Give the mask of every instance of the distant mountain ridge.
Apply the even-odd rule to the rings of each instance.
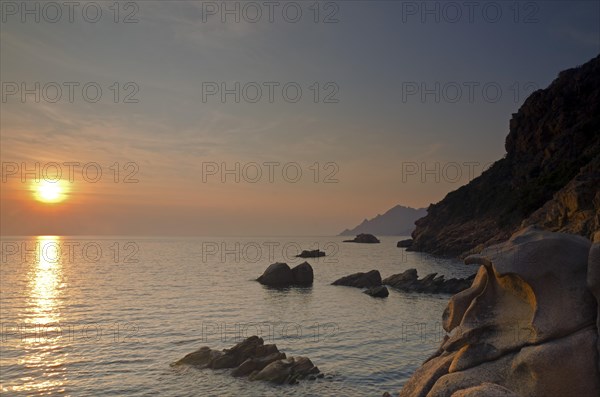
[[[426,215],[426,208],[417,209],[398,205],[385,212],[371,219],[366,219],[359,225],[351,229],[346,229],[338,235],[342,236],[357,235],[361,233],[368,233],[376,235],[409,235],[415,227],[414,222],[418,219]]]

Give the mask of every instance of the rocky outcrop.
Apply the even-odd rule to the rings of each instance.
[[[389,293],[388,289],[384,286],[376,286],[378,287],[373,287],[368,289],[362,292],[373,297],[380,298],[385,298],[389,296]]]
[[[382,283],[390,286],[396,289],[406,292],[435,293],[445,293],[454,294],[470,287],[475,275],[464,279],[451,278],[446,280],[443,275],[438,276],[437,273],[430,274],[419,280],[416,269],[410,269],[402,273],[393,275],[383,280]]]
[[[505,142],[506,156],[468,184],[450,193],[440,202],[429,206],[427,216],[416,221],[416,227],[412,235],[414,241],[410,249],[446,256],[457,256],[480,251],[484,247],[504,241],[522,226],[536,225],[548,230],[576,233],[589,238],[599,225],[598,209],[600,205],[598,175],[600,152],[600,56],[579,67],[561,72],[548,88],[532,93],[510,121],[510,131]]]
[[[332,285],[339,285],[360,288],[368,288],[380,286],[382,282],[381,276],[378,270],[372,270],[366,273],[360,272],[343,277],[333,282]]]
[[[263,339],[256,336],[252,336],[229,349],[225,349],[221,351],[203,347],[187,355],[173,364],[173,366],[184,365],[190,365],[200,369],[208,368],[213,369],[233,369],[231,375],[235,377],[247,377],[251,380],[257,380],[270,382],[278,384],[294,384],[303,379],[313,380],[318,377],[323,377],[318,368],[307,357],[292,357],[286,358],[286,354],[278,350],[276,345],[272,344],[265,345]]]
[[[381,241],[371,234],[362,233],[362,234],[357,235],[354,239],[350,240],[343,240],[343,242],[368,244],[381,243],[379,242]]]
[[[584,397],[600,395],[600,378],[598,356],[597,303],[585,284],[596,285],[598,273],[590,272],[598,252],[586,238],[568,234],[547,232],[530,227],[513,235],[507,242],[486,248],[480,255],[467,257],[465,263],[481,265],[472,286],[451,298],[443,317],[443,327],[449,334],[444,339],[438,351],[418,369],[400,392],[401,397],[519,396],[523,397],[544,396]]]
[[[315,258],[322,257],[326,256],[326,253],[318,249],[316,250],[303,250],[300,254],[296,255],[296,257],[303,258]]]
[[[383,213],[371,219],[366,219],[359,225],[354,228],[345,230],[339,235],[344,236],[351,236],[363,233],[372,233],[377,235],[398,236],[409,235],[414,229],[414,222],[418,219],[426,215],[426,211],[424,208],[418,209],[398,205]]]
[[[312,285],[314,277],[313,270],[310,264],[303,262],[292,269],[285,263],[275,263],[269,266],[257,280],[261,284],[273,287],[302,286],[307,286]]]

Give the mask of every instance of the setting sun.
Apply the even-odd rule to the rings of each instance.
[[[64,184],[62,180],[56,181],[47,181],[43,180],[43,181],[33,183],[32,188],[35,198],[39,201],[45,203],[56,203],[64,201],[67,197],[67,189]]]

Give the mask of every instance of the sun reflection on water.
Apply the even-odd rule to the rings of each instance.
[[[66,368],[65,364],[66,356],[65,348],[66,338],[60,326],[61,315],[59,302],[63,280],[63,264],[61,260],[61,238],[56,236],[39,236],[33,242],[35,249],[31,246],[28,259],[29,271],[27,276],[28,284],[27,314],[25,318],[20,340],[25,352],[18,360],[18,369],[22,375],[19,383],[2,387],[3,391],[42,395],[52,395],[65,392],[64,387],[66,379]]]

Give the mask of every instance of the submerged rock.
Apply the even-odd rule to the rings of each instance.
[[[314,278],[314,274],[311,265],[306,262],[303,262],[292,269],[285,263],[277,263],[271,264],[257,280],[261,284],[274,287],[299,286],[305,286],[312,285]]]
[[[471,287],[452,297],[443,316],[443,328],[450,333],[444,340],[438,351],[416,371],[400,392],[401,397],[525,396],[600,396],[600,376],[598,372],[597,329],[596,325],[597,305],[586,284],[590,279],[588,272],[588,259],[596,257],[589,241],[583,237],[528,228],[513,235],[507,242],[485,249],[481,255],[468,257],[465,262],[482,265]]]
[[[358,243],[363,243],[367,244],[380,243],[380,240],[375,237],[375,236],[371,234],[362,233],[358,235],[353,239],[351,240],[343,240],[343,242]]]
[[[372,270],[366,273],[360,272],[343,277],[333,282],[332,285],[340,285],[361,288],[369,288],[379,286],[382,284],[381,276],[378,270]]]
[[[318,249],[316,250],[303,250],[300,254],[296,255],[296,257],[305,258],[313,258],[322,257],[326,256],[326,253]]]
[[[370,288],[362,292],[373,297],[381,298],[385,298],[389,296],[389,292],[387,288],[384,286],[380,286],[376,287]]]
[[[319,370],[307,357],[291,357],[287,358],[285,353],[279,351],[275,344],[265,345],[263,339],[256,336],[251,336],[229,349],[225,349],[221,351],[213,350],[208,347],[203,347],[187,355],[172,365],[190,365],[200,369],[208,368],[213,369],[233,368],[231,375],[235,377],[247,377],[251,380],[257,380],[266,381],[278,384],[294,384],[303,379],[313,380],[318,377],[323,377]]]

